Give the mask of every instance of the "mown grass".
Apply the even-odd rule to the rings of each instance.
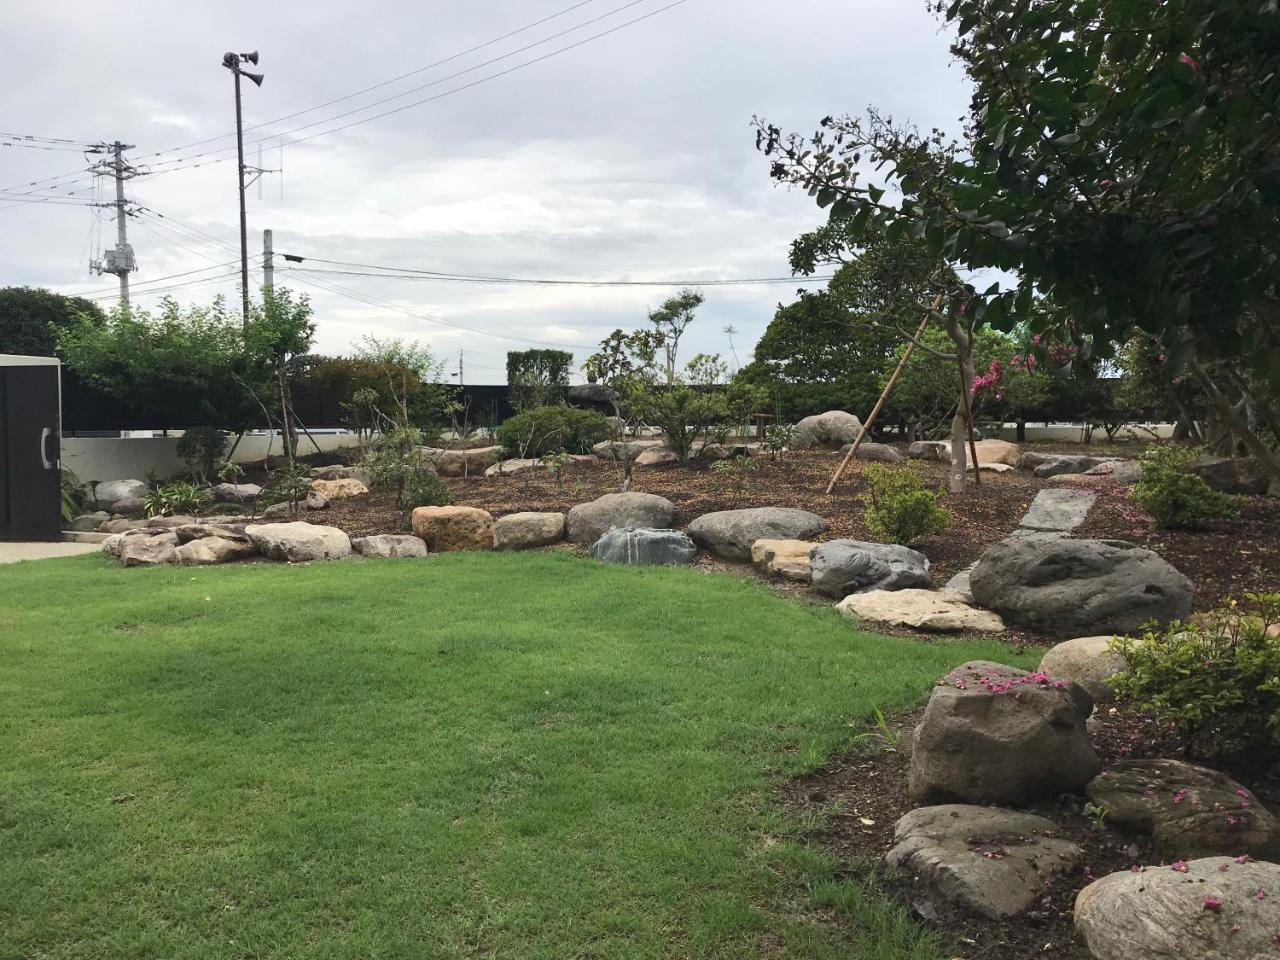
[[[991,642],[921,643],[860,633],[832,612],[789,603],[752,582],[682,570],[609,568],[568,555],[472,555],[325,565],[123,570],[95,556],[0,569],[0,958],[576,958],[695,957],[934,958],[936,948],[903,913],[802,844],[770,793],[778,778],[851,739],[878,706],[889,711],[919,701],[942,671],[969,658],[1019,659]]]

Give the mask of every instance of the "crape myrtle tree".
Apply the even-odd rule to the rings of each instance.
[[[811,137],[791,135],[758,120],[758,144],[773,160],[773,178],[805,189],[856,237],[878,233],[919,237],[937,257],[967,268],[1006,270],[1018,280],[977,291],[965,304],[970,313],[1006,330],[1025,319],[1078,348],[1073,363],[1109,358],[1138,331],[1156,339],[1167,363],[1199,383],[1217,417],[1274,476],[1280,476],[1280,402],[1280,122],[1280,5],[1274,0],[958,0],[935,7],[958,37],[953,48],[975,88],[962,148],[935,133],[925,137],[871,110],[866,118],[826,117]],[[1039,297],[1049,297],[1061,311],[1037,317]],[[879,183],[863,177],[867,166],[879,170]]]
[[[677,359],[680,340],[684,332],[693,321],[696,309],[704,303],[704,296],[699,292],[686,288],[667,300],[656,310],[649,313],[649,320],[660,338],[665,362],[664,369],[667,384],[674,384],[677,379]]]

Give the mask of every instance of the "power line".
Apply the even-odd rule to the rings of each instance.
[[[131,285],[131,289],[145,285],[161,283],[167,281],[230,266],[239,261],[233,260],[227,262],[171,275],[147,280],[136,281]],[[77,296],[87,297],[98,294],[105,294],[116,288],[104,288],[99,290],[91,290]],[[137,292],[152,292],[147,290]]]
[[[246,132],[295,118],[356,97],[453,61],[518,35],[589,4],[596,0],[581,0],[575,4],[507,33],[426,65],[353,92],[296,112],[271,119],[243,128]],[[224,134],[155,152],[153,157],[219,141],[235,135],[233,131]]]
[[[95,146],[93,142],[66,138],[46,137],[27,134],[17,134],[0,130],[0,138],[18,141],[27,141],[54,144],[67,144],[85,148]]]
[[[149,295],[216,282],[239,276],[239,269],[211,277],[159,287],[149,288],[139,292],[144,295]],[[87,296],[83,298],[95,301],[118,299],[118,295]]]
[[[711,280],[599,280],[531,278],[472,275],[338,261],[318,258],[300,258],[293,255],[283,255],[291,262],[313,262],[360,268],[364,270],[318,270],[304,267],[292,268],[300,272],[385,278],[390,279],[493,284],[604,287],[708,287],[762,285],[784,283],[827,282],[834,276],[732,278]]]
[[[355,120],[328,130],[323,130],[290,140],[291,144],[302,143],[348,129],[453,95],[542,62],[646,20],[689,1],[675,0],[674,1],[640,16],[547,53],[438,94],[407,103],[371,116]],[[269,142],[302,130],[368,109],[354,110],[305,125],[283,133],[248,141],[246,145]],[[205,157],[215,157],[232,149],[228,147],[204,153],[157,163],[151,166],[174,165],[171,169],[178,169],[181,164]],[[231,155],[208,160],[192,166],[210,165],[231,160]]]

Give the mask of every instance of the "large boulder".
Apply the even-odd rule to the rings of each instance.
[[[446,450],[427,448],[426,452],[434,464],[439,475],[443,477],[475,477],[482,476],[485,470],[499,461],[502,449],[499,445],[465,450]]]
[[[791,444],[793,449],[825,448],[837,450],[844,445],[855,442],[861,430],[861,421],[854,415],[844,411],[833,410],[801,419],[796,425],[794,437]]]
[[[284,523],[254,524],[245,526],[245,533],[261,554],[271,560],[291,562],[303,562],[345,558],[351,554],[351,544],[348,534],[337,528],[296,521]]]
[[[494,519],[488,512],[478,508],[462,506],[426,506],[413,509],[411,516],[411,524],[414,534],[423,539],[431,550],[438,552],[492,549],[494,544]]]
[[[1071,638],[1059,643],[1047,651],[1041,659],[1040,670],[1052,676],[1072,680],[1086,690],[1097,704],[1115,701],[1115,691],[1109,680],[1128,671],[1126,659],[1110,647],[1113,635]]]
[[[914,735],[909,774],[909,793],[920,803],[960,802],[1017,806],[1081,791],[1101,769],[1084,725],[1094,706],[1087,692],[1071,682],[986,661],[970,661],[945,676],[935,688]]]
[[[965,595],[949,590],[902,589],[890,591],[880,590],[849,595],[836,606],[842,615],[858,620],[865,620],[934,633],[998,633],[1004,631],[1005,625],[999,616],[989,611],[976,609],[968,604]]]
[[[190,540],[177,547],[177,562],[186,565],[216,565],[257,556],[257,548],[246,540],[227,539],[219,536],[207,536]]]
[[[309,498],[311,494],[317,495],[325,501],[325,506],[319,509],[327,508],[329,502],[369,494],[369,489],[365,484],[355,478],[342,478],[333,480],[315,479],[311,481]]]
[[[678,463],[681,458],[672,450],[664,445],[649,448],[641,452],[635,459],[635,466],[650,467]]]
[[[245,532],[244,524],[224,521],[204,523],[200,522],[181,525],[173,529],[179,543],[185,543],[207,537],[217,537],[247,544],[251,542]]]
[[[700,547],[723,559],[740,562],[750,562],[752,545],[760,539],[783,539],[800,540],[809,539],[826,530],[826,522],[818,515],[796,508],[762,507],[708,513],[696,518],[688,525],[688,534]]]
[[[810,556],[815,544],[809,541],[790,539],[761,539],[753,543],[751,549],[751,561],[756,570],[763,574],[799,582],[809,582],[811,577],[811,563]]]
[[[540,469],[546,469],[546,463],[540,459],[530,458],[510,458],[499,462],[485,469],[484,476],[488,477],[497,476],[513,476]]]
[[[915,441],[909,445],[907,453],[908,458],[913,459],[950,463],[951,459],[950,444],[944,441]]]
[[[1271,480],[1262,464],[1256,458],[1204,458],[1191,467],[1191,472],[1200,477],[1214,490],[1228,494],[1261,495],[1266,493]]]
[[[262,487],[256,484],[249,483],[245,484],[221,483],[212,487],[212,495],[214,502],[223,503],[243,504],[255,501],[262,494]]]
[[[347,465],[336,464],[315,467],[311,469],[310,474],[311,479],[331,480],[350,479],[358,479],[365,483],[364,479],[360,474],[360,468]]]
[[[167,536],[125,536],[117,554],[120,562],[124,567],[153,566],[178,563],[176,536],[171,534]]]
[[[149,490],[148,486],[144,481],[133,479],[99,482],[93,489],[94,498],[98,509],[117,514],[136,514],[142,512],[142,503]]]
[[[1106,477],[1119,484],[1130,485],[1137,482],[1140,477],[1140,466],[1137,461],[1129,459],[1118,459],[1106,461],[1085,471],[1084,476],[1089,477]]]
[[[674,505],[668,499],[650,494],[630,492],[605,495],[592,502],[573,507],[567,514],[567,536],[572,543],[593,546],[608,530],[623,528],[646,529],[662,529],[671,527],[674,517]]]
[[[1173,759],[1120,760],[1090,783],[1086,792],[1095,805],[1106,811],[1106,823],[1152,837],[1154,853],[1162,862],[1208,856],[1245,854],[1266,859],[1280,858],[1280,825],[1249,790],[1223,773]]]
[[[354,552],[367,558],[376,559],[423,557],[427,555],[427,546],[424,540],[417,536],[410,535],[383,534],[352,539],[352,547]]]
[[[1193,589],[1190,581],[1156,553],[1123,541],[1079,540],[1050,535],[1013,537],[990,548],[981,557],[970,578],[972,594],[980,605],[999,612],[1005,620],[1051,636],[1065,637],[1135,632],[1151,620],[1163,623],[1186,619],[1191,609]]]
[[[1081,890],[1075,901],[1074,922],[1094,960],[1274,960],[1280,950],[1280,864],[1212,857],[1172,865],[1123,871],[1102,877]]]
[[[1081,474],[1106,462],[1108,458],[1104,458],[1085,455],[1027,452],[1020,456],[1017,464],[1020,469],[1031,471],[1034,476],[1045,479],[1064,474]]]
[[[1019,915],[1042,898],[1055,877],[1071,872],[1084,857],[1080,846],[1057,837],[1058,825],[1044,817],[1003,809],[961,804],[949,804],[915,809],[903,816],[895,826],[894,845],[885,859],[946,900],[987,917],[997,919]]]
[[[596,444],[592,447],[593,454],[600,459],[611,461],[620,461],[624,460],[635,461],[644,451],[666,447],[662,439],[634,439],[623,441],[603,441]]]
[[[1017,467],[1021,453],[1020,448],[1014,443],[996,439],[988,439],[975,442],[976,456],[978,464],[982,466],[993,465],[1003,465],[1011,468]]]
[[[565,516],[558,512],[521,512],[497,518],[494,525],[494,548],[498,550],[520,550],[540,548],[558,543],[564,539],[566,526]]]
[[[682,532],[666,529],[614,529],[605,533],[592,548],[593,555],[603,562],[628,565],[676,565],[692,563],[696,556],[697,550],[692,540]]]
[[[119,518],[106,521],[99,525],[98,530],[103,533],[112,534],[123,533],[130,530],[146,528],[150,526],[150,521],[142,518],[132,519]]]
[[[864,442],[858,447],[856,459],[874,462],[893,464],[901,462],[905,457],[894,447],[885,444],[869,442]],[[847,456],[852,447],[851,443],[842,447],[839,452],[843,456]]]
[[[857,593],[927,588],[931,586],[929,561],[923,554],[900,545],[835,539],[814,547],[811,557],[813,586],[820,593],[838,599]]]

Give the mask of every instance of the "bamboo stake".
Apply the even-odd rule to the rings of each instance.
[[[938,310],[943,299],[939,294],[935,299],[931,308],[925,315],[920,324],[913,339],[909,342],[903,356],[866,421],[862,425],[858,436],[827,487],[826,494],[830,495],[853,459],[887,401],[911,357],[915,347],[925,330],[932,313]]]

